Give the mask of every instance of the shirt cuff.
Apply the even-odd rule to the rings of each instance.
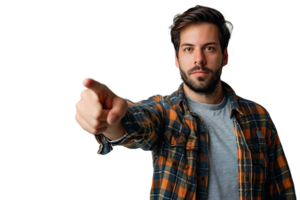
[[[115,140],[110,140],[103,135],[103,139],[104,137],[108,143],[115,143],[121,141],[125,136],[126,138],[126,134],[123,135],[123,136]]]

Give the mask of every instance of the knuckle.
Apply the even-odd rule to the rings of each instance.
[[[96,120],[100,118],[101,114],[101,111],[97,110],[95,110],[95,113],[94,111],[92,115],[93,119],[97,119]]]
[[[98,105],[94,107],[92,115],[94,119],[98,120],[102,115],[103,114],[102,109],[102,108],[101,104],[98,104]]]
[[[93,128],[90,133],[94,135],[97,135],[98,131],[98,130]]]
[[[75,115],[74,113],[73,117],[73,121],[76,122],[77,120],[76,116]]]
[[[92,127],[96,129],[101,123],[99,120],[93,120],[92,125],[93,123]]]
[[[77,124],[77,121],[79,121],[78,114],[75,112],[74,111],[73,118],[73,122],[74,120]]]

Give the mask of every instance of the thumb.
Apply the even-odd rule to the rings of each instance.
[[[110,112],[111,114],[108,115],[107,122],[109,125],[113,125],[118,119],[117,119],[116,115]]]
[[[109,112],[107,118],[107,123],[111,125],[116,123],[118,121],[122,119],[125,115],[128,107],[127,103],[124,99],[117,96],[113,97],[112,108]]]

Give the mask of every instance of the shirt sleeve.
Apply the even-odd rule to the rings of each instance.
[[[120,138],[116,141],[108,141],[106,137],[102,134],[97,135],[95,136],[100,146],[99,147],[98,154],[103,155],[109,153],[113,149],[112,146],[118,145],[122,145],[128,148],[140,148],[144,150],[156,150],[161,141],[161,135],[163,127],[163,118],[164,110],[161,102],[162,98],[160,95],[158,95],[149,98],[149,99],[134,103],[127,99],[125,99],[128,105],[128,108],[126,113],[122,120],[125,130],[125,134]]]
[[[274,124],[272,124],[272,129],[270,138],[269,149],[269,178],[265,185],[265,191],[266,199],[295,200],[296,198],[294,185],[289,167],[277,132],[276,128]]]

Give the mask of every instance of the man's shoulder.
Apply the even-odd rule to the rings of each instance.
[[[241,107],[245,109],[248,108],[250,108],[252,112],[253,110],[255,113],[256,114],[264,114],[269,113],[269,111],[264,105],[257,101],[243,97],[238,95],[238,101]]]
[[[183,83],[182,83],[177,90],[172,92],[171,94],[165,95],[158,94],[154,95],[151,96],[146,99],[138,101],[139,102],[135,103],[127,99],[125,99],[129,105],[134,106],[143,106],[141,105],[153,107],[154,106],[160,105],[166,109],[170,109],[171,108],[175,106],[173,105],[178,105],[179,102],[184,98],[183,87]]]
[[[242,96],[237,95],[238,97],[238,101],[236,102],[240,105],[236,106],[242,111],[248,122],[253,122],[254,119],[256,123],[260,121],[261,123],[265,125],[270,124],[268,125],[272,124],[273,116],[272,118],[271,113],[268,108],[259,102],[252,99],[249,99]],[[270,123],[265,123],[268,122]]]

